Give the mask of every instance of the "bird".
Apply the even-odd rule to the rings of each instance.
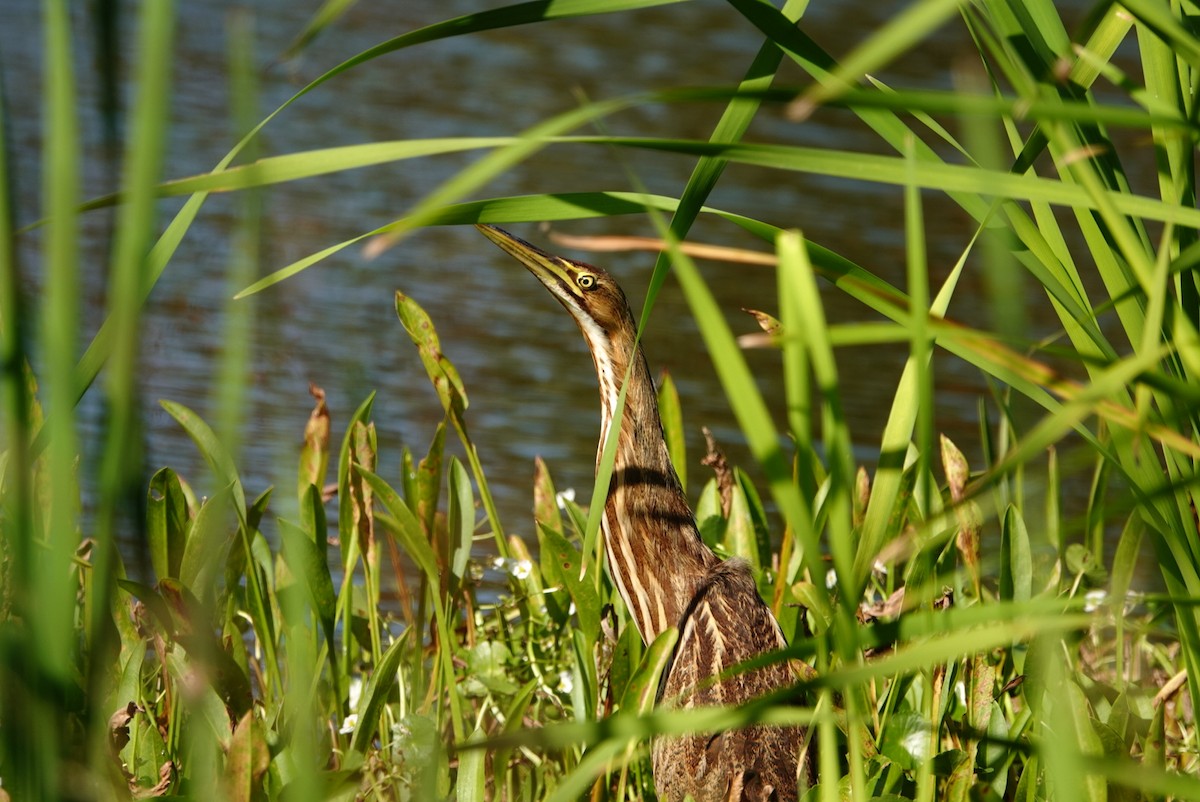
[[[749,565],[742,559],[723,560],[704,543],[671,460],[662,427],[655,388],[626,296],[612,275],[603,269],[551,254],[493,225],[476,225],[486,237],[526,267],[571,314],[588,344],[598,379],[602,412],[597,461],[598,466],[612,425],[619,425],[615,457],[601,524],[606,563],[612,579],[643,642],[648,645],[667,629],[677,629],[678,639],[659,688],[659,701],[680,708],[741,704],[797,682],[789,661],[770,661],[749,670],[729,671],[744,662],[788,646],[777,620],[759,594]],[[753,725],[731,731],[656,737],[650,748],[656,795],[665,802],[682,802],[689,796],[697,802],[793,802],[814,780],[804,727]],[[627,397],[618,419],[617,410],[623,384]]]

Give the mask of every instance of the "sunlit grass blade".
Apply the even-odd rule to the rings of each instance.
[[[894,16],[882,27],[840,61],[836,68],[797,100],[789,110],[794,117],[804,117],[811,113],[813,107],[836,97],[860,78],[886,65],[926,36],[954,13],[960,4],[960,0],[926,0],[912,4]]]
[[[820,399],[824,450],[827,455],[828,489],[825,494],[826,522],[829,544],[843,604],[852,604],[856,598],[853,559],[855,545],[851,540],[850,489],[853,484],[853,470],[850,464],[849,436],[841,409],[837,372],[814,274],[800,234],[782,232],[777,241],[779,260],[779,288],[782,308],[788,311],[784,318],[785,336],[797,338],[803,345],[808,363],[812,368],[815,396]],[[801,541],[805,548],[805,563],[813,580],[824,577],[819,561],[820,552],[813,537]],[[805,518],[797,517],[790,522],[796,528],[809,526]]]
[[[279,57],[280,61],[294,58],[327,28],[334,24],[354,5],[357,0],[325,0],[313,14],[304,28],[287,48]]]
[[[45,32],[44,95],[46,122],[43,162],[44,201],[48,223],[45,235],[45,271],[40,338],[44,364],[41,380],[47,391],[45,430],[48,434],[48,488],[52,498],[48,511],[46,549],[40,550],[32,565],[33,587],[38,588],[39,602],[29,610],[31,628],[44,634],[35,655],[50,680],[66,681],[72,673],[71,602],[65,582],[74,545],[79,491],[73,471],[78,445],[71,374],[66,365],[74,362],[79,323],[79,227],[77,211],[81,172],[75,86],[67,6],[62,2],[49,2],[43,7]],[[47,727],[41,734],[42,784],[56,780],[53,763],[58,753],[54,728]],[[53,794],[50,785],[44,785],[39,792]]]
[[[245,406],[255,304],[253,300],[226,303],[222,354],[215,387],[215,430],[229,452],[236,457],[240,447]],[[231,16],[228,23],[230,46],[230,63],[233,128],[238,135],[252,126],[257,116],[257,89],[254,73],[254,29],[252,17],[245,13]],[[260,192],[252,190],[241,195],[231,255],[226,271],[227,297],[251,281],[258,272],[263,197]],[[246,154],[253,158],[257,149],[252,142]]]

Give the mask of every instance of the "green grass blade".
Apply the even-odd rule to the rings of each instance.
[[[793,116],[804,117],[811,113],[813,107],[837,97],[859,79],[889,63],[927,36],[956,12],[962,0],[923,0],[914,3],[892,17],[863,43],[850,52],[831,73],[815,84],[813,89],[801,96],[791,109]]]
[[[66,584],[75,543],[78,490],[74,475],[77,441],[71,374],[79,328],[79,225],[77,212],[81,173],[76,95],[66,2],[47,2],[43,7],[45,32],[44,95],[45,132],[43,158],[43,195],[48,223],[45,233],[45,271],[40,339],[44,362],[42,381],[47,390],[45,430],[49,436],[47,476],[50,495],[47,547],[35,560],[32,585],[39,597],[36,604],[29,598],[30,627],[45,636],[38,642],[37,658],[50,680],[67,681],[72,671],[72,591]],[[49,727],[42,736],[48,739],[42,760],[52,761],[57,753]]]

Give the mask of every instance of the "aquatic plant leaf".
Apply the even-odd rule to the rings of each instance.
[[[883,732],[879,749],[882,754],[894,761],[906,770],[913,770],[933,757],[930,753],[931,743],[931,726],[929,721],[920,714],[912,712],[898,712],[889,717]]]
[[[190,703],[193,710],[199,714],[199,720],[207,724],[209,732],[215,741],[223,749],[228,749],[232,735],[232,724],[225,704],[215,691],[213,686],[206,682],[196,682],[194,670],[189,660],[194,656],[191,651],[173,650],[167,653],[167,665],[177,686],[188,688],[192,697]]]
[[[459,753],[456,793],[457,802],[484,802],[488,798],[486,794],[487,775],[485,765],[486,751],[482,749],[470,749]],[[477,728],[470,737],[469,741],[481,741],[486,737],[482,729]]]
[[[320,491],[325,485],[330,453],[330,414],[325,402],[325,393],[323,389],[310,382],[309,390],[316,402],[305,427],[304,440],[299,466],[298,489],[299,494],[302,498],[307,487],[314,484]]]
[[[771,566],[771,547],[769,526],[766,511],[757,489],[747,474],[739,468],[735,468],[734,475],[737,486],[742,490],[748,512],[752,525],[757,560],[756,565],[762,567]]]
[[[282,545],[282,556],[296,581],[299,582],[308,602],[321,625],[324,636],[331,653],[334,647],[334,628],[336,612],[336,596],[327,561],[325,540],[314,541],[309,533],[288,521],[281,519],[277,523]]]
[[[397,315],[417,350],[445,411],[455,420],[461,422],[461,415],[468,405],[465,389],[457,370],[441,350],[440,341],[432,322],[422,307],[409,297],[398,291],[395,298]]]
[[[431,545],[425,539],[420,525],[415,516],[395,491],[380,477],[364,468],[359,468],[365,481],[373,490],[378,499],[388,511],[397,525],[392,531],[398,538],[401,548],[413,559],[417,566],[425,575],[439,598],[441,583],[436,556]]]
[[[312,542],[320,544],[324,548],[328,541],[327,529],[328,523],[323,502],[322,490],[314,485],[310,485],[302,496],[299,511],[300,515],[301,527]]]
[[[410,505],[424,529],[428,538],[433,542],[436,536],[435,520],[442,480],[446,429],[444,421],[439,421],[425,457],[421,459],[416,468],[415,475],[416,496],[410,498]]]
[[[1037,755],[1030,755],[1026,760],[1020,774],[1014,796],[1014,802],[1037,802],[1045,799],[1044,783],[1042,776],[1042,770]]]
[[[1032,556],[1028,533],[1023,517],[1017,508],[1011,504],[1006,508],[1002,521],[1001,529],[999,590],[1001,599],[1020,602],[1029,600],[1032,594],[1033,569]]]
[[[353,524],[353,504],[350,490],[351,470],[354,460],[354,439],[355,425],[370,420],[375,393],[371,392],[354,413],[349,422],[339,450],[338,471],[338,536],[344,567],[353,567],[346,565],[349,557],[353,556],[352,548],[356,548],[357,540],[349,536],[355,531]]]
[[[594,642],[599,634],[600,610],[599,598],[589,578],[581,578],[583,555],[558,532],[539,524],[544,579],[548,582],[565,586],[574,601],[581,629],[589,642]]]
[[[648,647],[638,668],[631,677],[624,693],[621,698],[621,710],[643,714],[651,711],[656,703],[663,673],[673,654],[679,635],[677,628],[669,628],[660,634]]]
[[[449,472],[450,493],[449,522],[449,535],[456,538],[450,565],[451,574],[456,582],[461,584],[466,574],[468,561],[472,550],[474,530],[474,498],[469,474],[461,463],[455,457],[451,457]]]
[[[393,687],[396,683],[396,677],[403,651],[404,638],[393,641],[384,653],[372,672],[359,703],[357,725],[351,737],[350,750],[361,756],[366,754],[374,734],[379,725],[381,712]]]
[[[625,626],[612,649],[612,658],[609,665],[608,676],[611,698],[618,700],[623,700],[628,692],[630,682],[636,671],[642,651],[640,636],[635,627]]]
[[[660,417],[669,455],[685,494],[687,489],[687,470],[686,443],[679,394],[670,373],[662,372],[657,393]]]
[[[1055,694],[1056,705],[1063,705],[1066,709],[1062,712],[1069,717],[1072,742],[1069,748],[1077,753],[1069,762],[1073,764],[1079,763],[1078,756],[1102,757],[1104,753],[1103,744],[1093,725],[1093,716],[1090,705],[1082,689],[1074,680],[1067,678],[1062,684],[1061,692]],[[1081,794],[1078,798],[1090,802],[1107,802],[1107,784],[1104,777],[1089,773],[1069,779],[1059,772],[1056,781],[1081,782],[1081,786],[1075,792]],[[1060,755],[1057,760],[1063,760],[1064,756]]]
[[[205,501],[192,521],[187,536],[179,571],[180,582],[186,587],[193,588],[207,596],[216,592],[218,579],[222,572],[237,530],[227,519],[230,511],[235,504],[236,488],[241,486],[232,484],[223,488]]]
[[[563,523],[558,503],[557,494],[548,467],[540,456],[535,458],[534,495],[534,522],[548,526],[556,531],[563,531]]]
[[[727,525],[727,520],[724,514],[717,480],[714,478],[705,483],[696,505],[694,514],[703,542],[710,548],[720,548],[725,538],[725,532]]]
[[[464,689],[468,694],[483,696],[489,691],[507,695],[515,694],[520,688],[510,680],[508,668],[512,655],[508,647],[501,641],[482,640],[467,652],[466,657],[469,672]]]
[[[756,570],[760,568],[757,545],[754,533],[754,527],[751,519],[745,494],[739,485],[735,484],[731,487],[729,512],[724,533],[724,548],[730,555],[744,559]]]
[[[1146,527],[1144,519],[1139,515],[1131,515],[1123,529],[1112,559],[1111,580],[1108,591],[1111,599],[1116,605],[1121,605],[1115,613],[1119,615],[1123,614],[1138,565],[1138,556]]]
[[[231,456],[208,424],[191,410],[181,404],[163,399],[160,404],[184,429],[196,445],[201,455],[214,473],[218,485],[229,488],[239,521],[246,521],[246,503],[244,491],[235,465]]]
[[[227,800],[231,802],[248,802],[260,796],[263,777],[268,767],[270,758],[262,723],[252,711],[246,713],[237,724],[232,737],[227,755],[223,780]]]
[[[147,527],[146,534],[152,566],[158,579],[178,577],[190,524],[187,500],[177,474],[169,468],[162,468],[151,479],[147,500]]]

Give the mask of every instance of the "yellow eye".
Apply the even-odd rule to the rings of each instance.
[[[592,289],[596,285],[596,281],[595,277],[589,274],[582,274],[577,278],[577,283],[580,288],[586,290]]]

